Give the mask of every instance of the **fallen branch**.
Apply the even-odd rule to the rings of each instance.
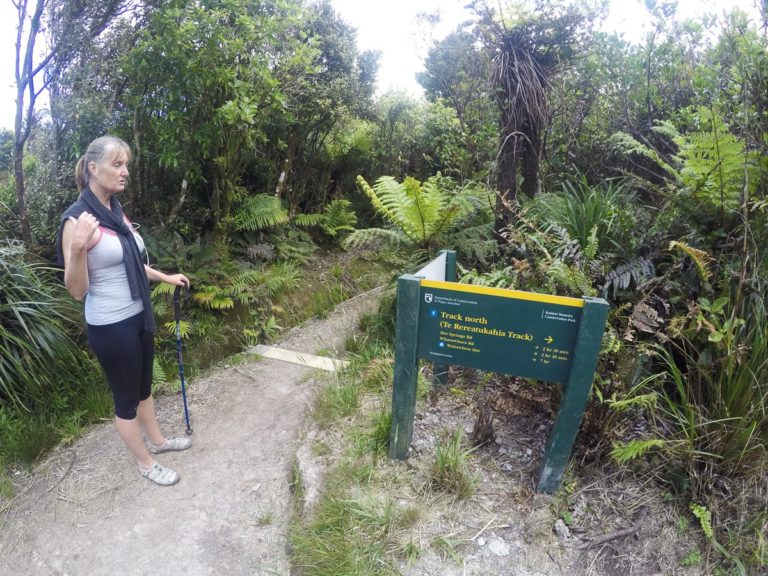
[[[577,546],[576,549],[580,550],[584,550],[592,547],[599,546],[605,543],[616,539],[635,534],[639,531],[647,513],[647,508],[643,505],[639,510],[634,524],[630,527],[614,531]]]

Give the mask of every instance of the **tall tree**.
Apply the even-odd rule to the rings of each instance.
[[[460,169],[461,178],[476,177],[485,164],[494,158],[488,144],[497,140],[497,125],[493,100],[491,96],[490,73],[491,62],[487,52],[478,47],[476,36],[468,31],[460,29],[445,37],[430,50],[424,63],[424,71],[417,74],[417,80],[424,87],[427,98],[431,101],[442,100],[443,104],[455,110],[466,152],[468,164]]]
[[[11,0],[17,12],[17,21],[15,73],[16,97],[14,156],[14,171],[17,206],[22,238],[28,244],[33,241],[28,220],[24,174],[23,169],[24,147],[38,118],[35,114],[35,106],[38,98],[56,76],[58,71],[80,51],[87,47],[88,42],[99,35],[118,17],[137,5],[139,0],[83,0],[75,2],[64,0]],[[47,33],[48,46],[42,49],[38,42],[44,29]]]
[[[242,178],[251,164],[264,153],[258,149],[267,141],[266,125],[286,113],[288,85],[310,65],[315,49],[299,40],[301,2],[297,0],[203,0],[196,2],[173,0],[155,14],[125,61],[125,74],[129,81],[125,100],[133,112],[134,171],[136,183],[134,200],[141,206],[150,207],[162,214],[161,221],[167,223],[177,214],[182,203],[193,197],[207,210],[206,225],[218,233],[223,232],[234,204],[243,193]],[[287,69],[295,74],[284,74]]]
[[[304,13],[301,26],[297,31],[297,40],[315,50],[304,69],[287,69],[280,72],[286,100],[286,115],[278,119],[284,123],[275,126],[281,141],[281,174],[276,187],[277,195],[287,200],[292,209],[311,200],[306,193],[310,182],[315,187],[322,186],[320,175],[325,144],[329,135],[348,117],[369,112],[374,89],[375,73],[378,66],[378,54],[369,52],[357,53],[355,30],[336,14],[329,0],[323,0],[310,6]],[[309,203],[322,203],[324,190],[316,190],[320,197]]]

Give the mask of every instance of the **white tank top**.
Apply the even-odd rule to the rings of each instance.
[[[115,232],[100,226],[87,252],[87,259],[89,286],[85,301],[85,318],[87,323],[93,325],[107,325],[129,318],[143,311],[143,303],[141,299],[133,300],[130,293],[122,248],[118,236]],[[140,235],[134,231],[134,235],[140,251],[144,251],[144,242]]]

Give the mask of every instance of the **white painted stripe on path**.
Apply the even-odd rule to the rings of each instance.
[[[288,350],[265,345],[258,345],[249,349],[247,353],[256,354],[268,358],[279,360],[291,363],[298,364],[331,372],[340,370],[347,366],[349,362],[341,360]]]

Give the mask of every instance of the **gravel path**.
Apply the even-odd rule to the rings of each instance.
[[[189,404],[194,444],[190,451],[160,455],[159,461],[181,472],[181,482],[172,488],[159,487],[140,477],[127,450],[123,447],[111,422],[96,426],[70,447],[59,449],[29,473],[19,471],[13,478],[17,494],[11,502],[0,502],[0,574],[27,576],[175,575],[196,576],[219,575],[238,576],[289,575],[286,539],[291,503],[290,470],[305,414],[318,383],[317,373],[310,368],[267,359],[252,359],[245,363],[224,367],[189,384]],[[302,352],[332,351],[341,354],[345,337],[354,331],[359,316],[376,308],[380,291],[371,291],[345,302],[324,320],[314,320],[290,331],[275,346]],[[185,433],[179,396],[158,399],[158,416],[166,435],[177,435]]]

